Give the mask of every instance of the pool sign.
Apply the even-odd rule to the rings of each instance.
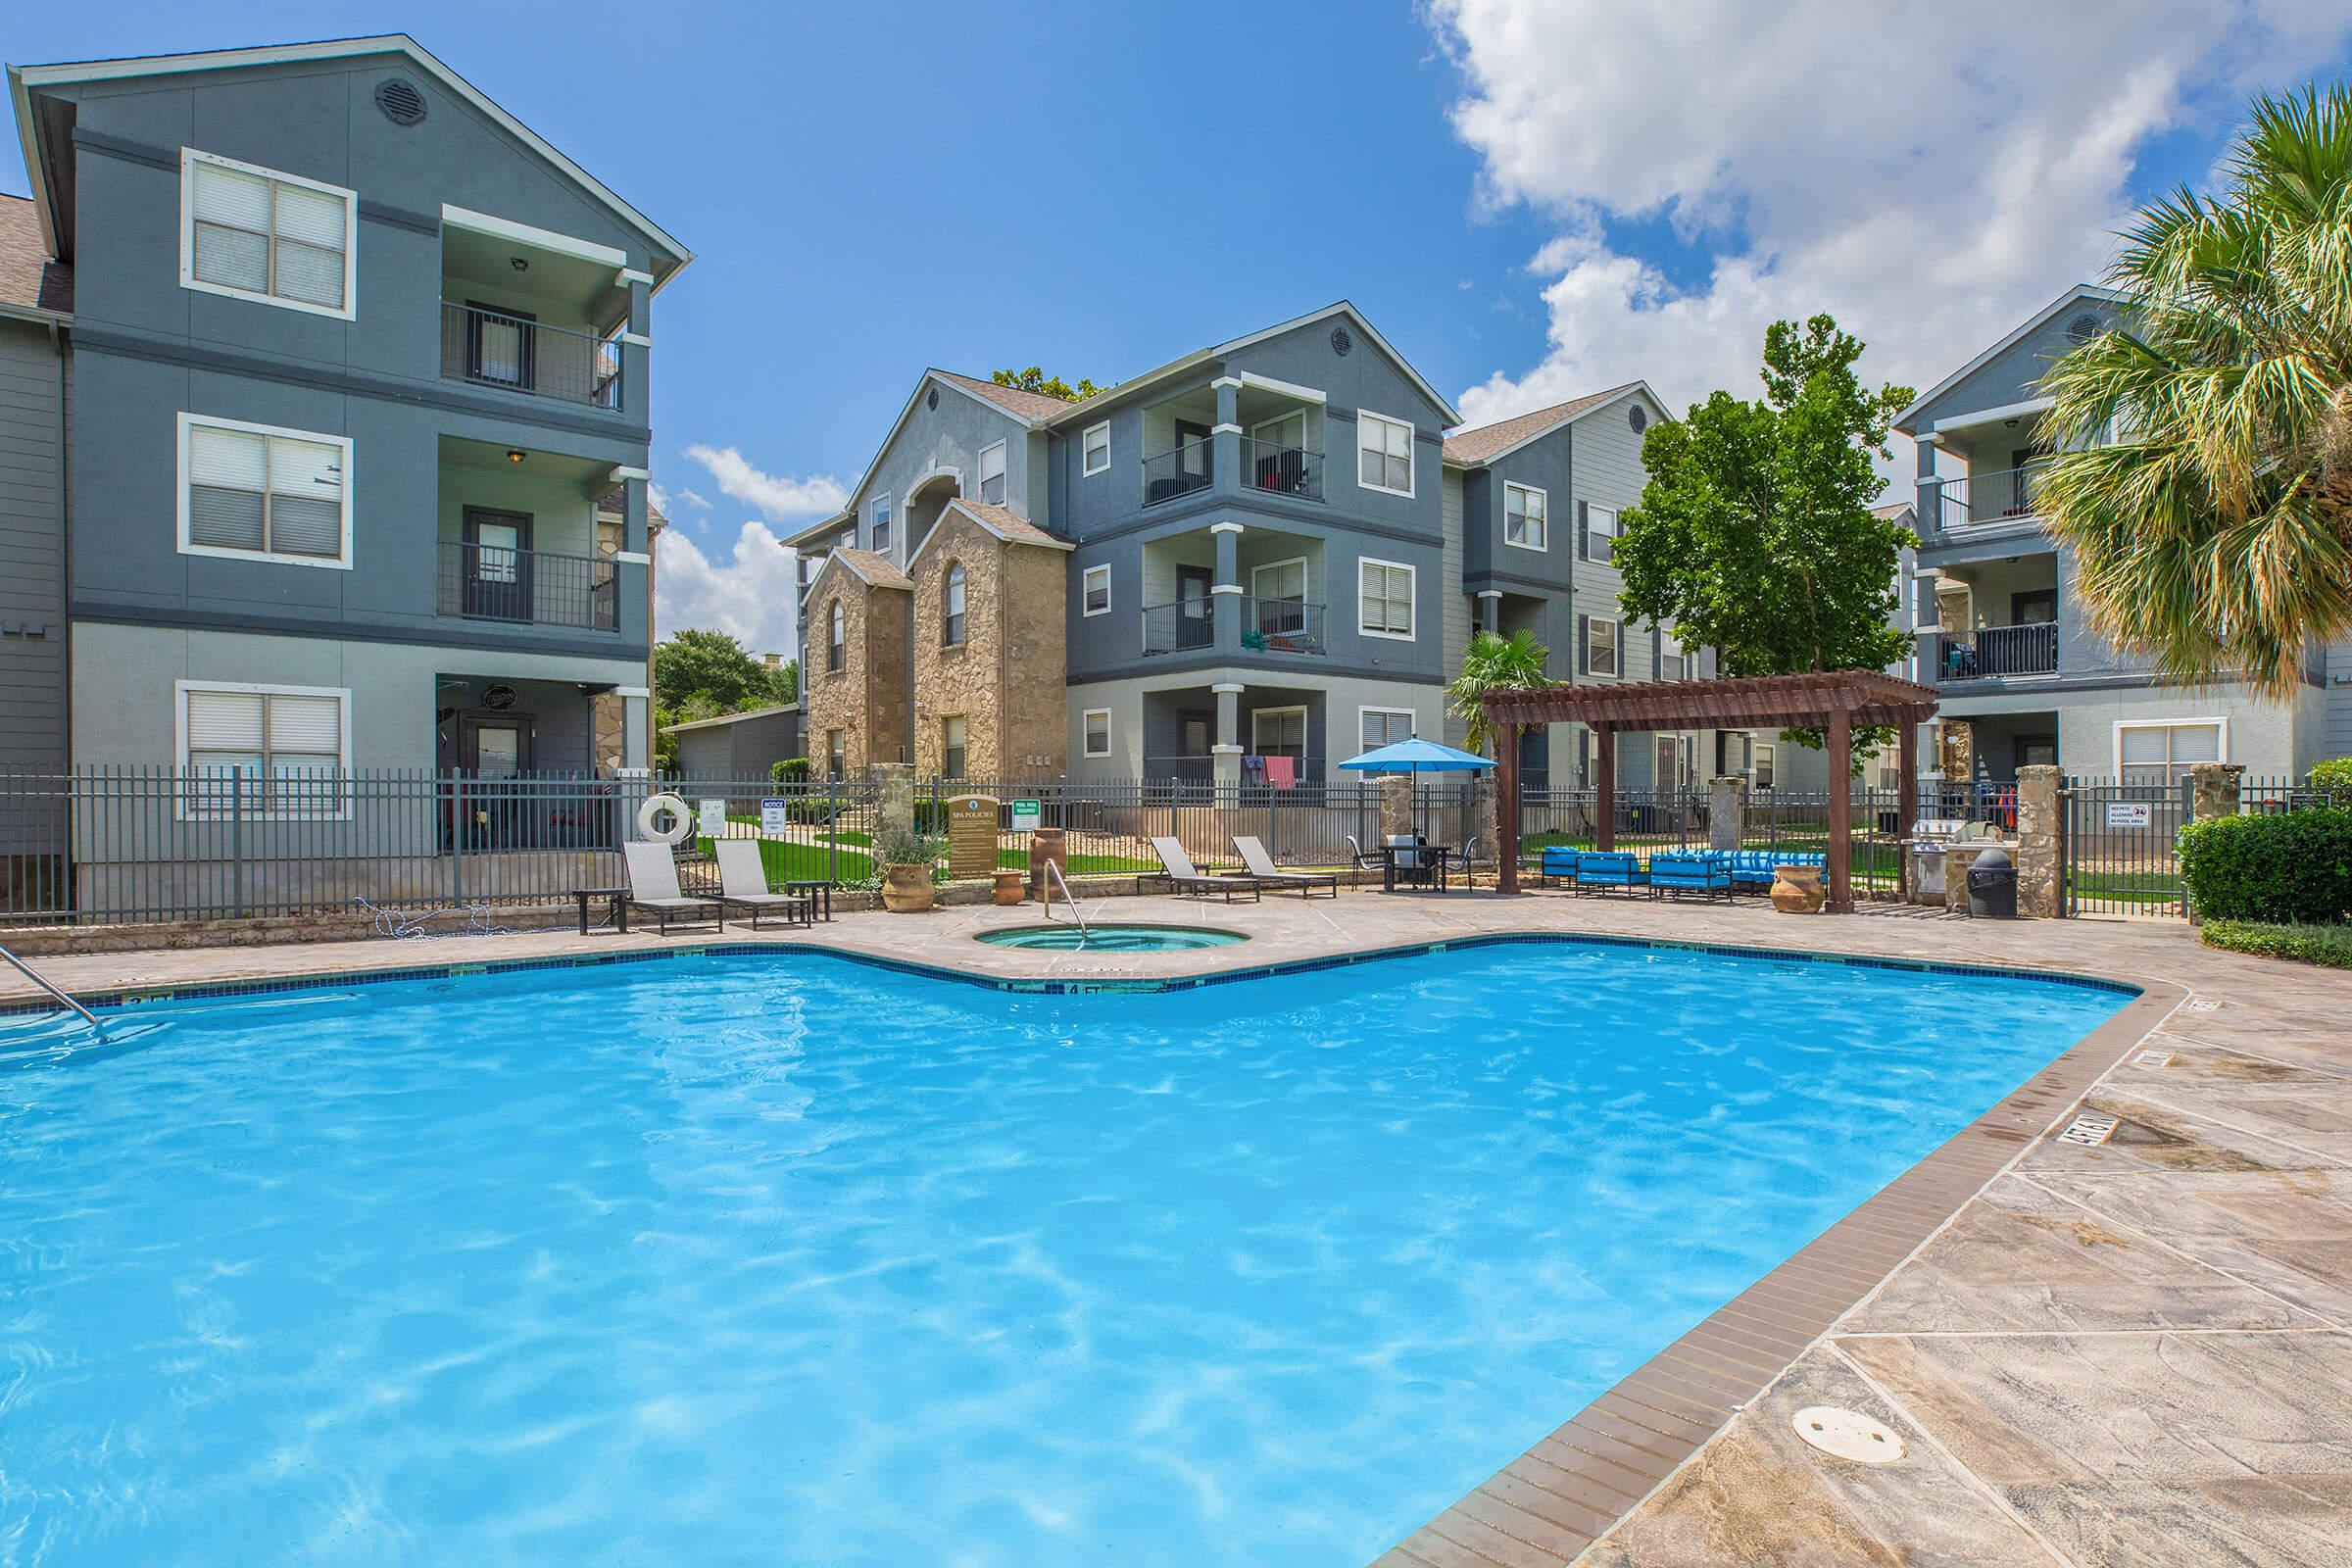
[[[1025,800],[1017,799],[1009,803],[1009,830],[1015,832],[1031,832],[1039,828],[1042,818],[1041,802],[1033,799]]]
[[[2106,807],[2106,825],[2111,828],[2147,827],[2152,823],[2151,805],[2144,803],[2108,803]]]
[[[785,798],[761,798],[760,810],[761,833],[770,835],[786,833],[790,826],[788,814],[789,801]]]
[[[704,799],[699,803],[700,830],[700,836],[715,839],[726,836],[726,801],[722,798]]]

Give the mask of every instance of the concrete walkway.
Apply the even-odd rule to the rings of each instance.
[[[969,939],[989,926],[1036,923],[1035,908],[849,915],[809,933],[760,933],[759,940],[835,946],[1016,978],[1134,977],[1202,972],[1505,930],[1590,932],[2067,969],[2147,984],[2182,1004],[2090,1086],[2083,1107],[2117,1123],[2095,1148],[2057,1139],[2076,1111],[2074,1087],[2034,1102],[1987,1185],[1919,1246],[1855,1288],[1860,1300],[1826,1332],[1774,1351],[1729,1422],[1673,1419],[1608,1395],[1565,1426],[1548,1460],[1513,1467],[1388,1554],[1397,1568],[1541,1568],[1574,1561],[1621,1568],[1712,1564],[2352,1564],[2352,975],[2209,952],[2178,921],[1976,923],[1891,906],[1797,921],[1755,905],[1696,906],[1573,898],[1349,894],[1338,899],[1198,906],[1168,899],[1097,903],[1093,916],[1229,927],[1252,938],[1239,948],[1107,959],[987,949]],[[680,946],[710,938],[558,934],[96,955],[46,959],[44,969],[77,992]],[[1791,1416],[1815,1404],[1859,1410],[1901,1441],[1904,1457],[1881,1466],[1832,1458],[1797,1440]]]

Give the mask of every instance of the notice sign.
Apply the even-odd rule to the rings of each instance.
[[[948,803],[949,862],[951,879],[988,878],[996,868],[999,803],[995,798],[975,795],[952,798]]]
[[[2106,825],[2111,828],[2147,827],[2152,824],[2151,805],[2144,803],[2132,804],[2122,803],[2108,803],[2106,807]]]
[[[1040,826],[1042,818],[1041,801],[1035,800],[1013,800],[1009,806],[1009,830],[1015,832],[1033,832]]]
[[[760,828],[763,835],[779,835],[788,831],[789,825],[788,809],[790,802],[784,798],[762,798],[760,802]]]
[[[726,803],[723,798],[704,799],[699,804],[699,831],[701,836],[715,839],[726,836]]]

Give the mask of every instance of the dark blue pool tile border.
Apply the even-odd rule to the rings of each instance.
[[[334,986],[357,986],[716,956],[812,955],[924,978],[952,981],[1011,994],[1056,996],[1153,994],[1191,990],[1434,954],[1515,944],[1636,949],[1724,956],[1786,963],[1817,963],[1975,977],[2023,979],[2136,997],[2143,988],[2104,977],[1987,964],[1972,964],[1590,933],[1506,932],[1467,934],[1459,937],[1193,975],[1068,980],[995,976],[841,948],[798,943],[710,942],[656,949],[323,972],[310,975],[124,988],[84,993],[77,999],[89,1006],[123,1006],[263,995]],[[47,998],[29,997],[0,1003],[0,1016],[57,1012],[65,1009]]]

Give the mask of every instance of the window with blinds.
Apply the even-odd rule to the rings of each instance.
[[[194,553],[235,553],[313,564],[349,565],[349,442],[341,438],[181,415],[182,549]]]
[[[1359,558],[1359,630],[1366,635],[1409,639],[1414,636],[1413,600],[1415,571],[1412,566]]]
[[[350,191],[263,170],[188,149],[183,154],[183,284],[346,318],[352,317],[352,256],[356,195]]]
[[[188,777],[187,807],[190,815],[224,815],[235,811],[302,815],[340,815],[345,802],[337,780],[345,765],[345,693],[331,690],[295,688],[256,690],[181,684],[181,763]]]

